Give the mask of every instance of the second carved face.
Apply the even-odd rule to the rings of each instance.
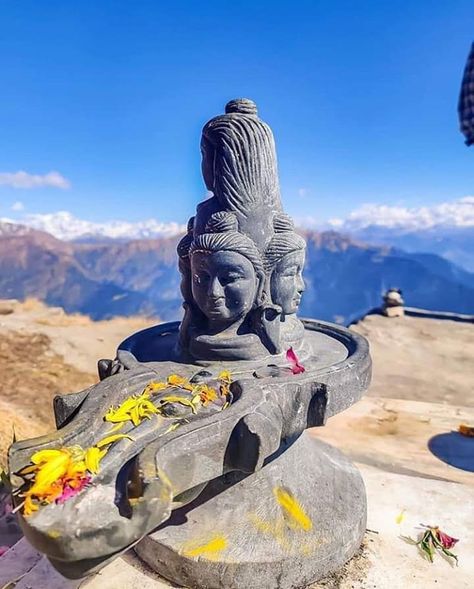
[[[300,304],[302,295],[305,289],[305,284],[302,275],[305,257],[305,250],[298,250],[285,255],[282,259],[278,261],[273,270],[270,279],[270,286],[271,296],[273,303],[281,307],[282,311],[285,315],[296,313]]]

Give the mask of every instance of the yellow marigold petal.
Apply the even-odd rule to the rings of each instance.
[[[138,426],[139,425],[141,421],[139,413],[139,405],[137,404],[131,409],[130,414],[131,419],[134,426]]]
[[[219,392],[222,397],[226,397],[229,395],[230,391],[229,384],[227,383],[222,383],[219,387]]]
[[[196,407],[198,407],[201,403],[201,397],[199,393],[195,393],[191,399],[191,403]]]
[[[100,461],[107,451],[105,451],[95,446],[87,449],[86,454],[85,462],[87,470],[93,474],[97,474],[99,469]]]
[[[175,374],[171,374],[173,375],[168,376],[167,380],[169,385],[178,386],[186,381],[183,379],[185,378]]]
[[[218,377],[218,379],[228,383],[230,384],[232,381],[232,376],[230,371],[228,370],[223,370],[225,371],[221,371]]]
[[[134,441],[134,439],[130,436],[126,434],[115,434],[106,437],[97,443],[96,445],[98,448],[102,448],[117,441],[125,438]]]
[[[79,461],[74,461],[70,462],[66,476],[67,477],[84,476],[87,469],[85,459],[85,452],[84,455],[84,459]]]
[[[174,422],[176,423],[171,424],[164,433],[166,434],[171,432],[177,429],[180,425],[180,423],[178,422]]]
[[[47,449],[45,450],[41,450],[36,452],[31,456],[30,460],[33,464],[38,465],[45,463],[52,459],[57,457],[63,455],[65,451],[56,449]]]
[[[18,473],[21,477],[22,476],[36,472],[39,468],[39,466],[37,465],[29,465],[18,471]]]
[[[75,445],[67,448],[66,449],[70,454],[72,458],[73,461],[76,462],[84,461],[85,457],[85,453],[84,449],[80,446],[79,445]]]
[[[200,393],[201,399],[204,404],[207,404],[217,399],[217,393],[215,389],[210,387],[207,385],[203,385],[201,390]]]
[[[196,413],[196,409],[192,402],[187,397],[183,397],[170,395],[159,399],[164,403],[178,403],[190,407],[193,413]]]
[[[142,419],[146,418],[150,419],[152,415],[160,413],[156,407],[151,401],[145,400],[140,404],[139,410],[139,414]]]
[[[111,434],[118,431],[124,426],[124,422],[119,422],[121,423],[118,423],[111,428],[109,432]]]
[[[405,509],[401,509],[403,510],[396,516],[395,521],[396,523],[400,525],[404,520],[405,518]]]
[[[31,515],[38,510],[38,506],[33,502],[33,500],[31,496],[27,496],[25,499],[23,509],[23,513],[26,517]]]
[[[69,466],[70,456],[65,453],[51,459],[40,468],[36,475],[34,483],[30,490],[30,493],[40,495],[49,492],[49,488],[63,476],[65,475]]]
[[[165,389],[169,386],[167,383],[161,382],[152,382],[148,384],[144,390],[144,393],[149,393],[147,392],[154,393]]]

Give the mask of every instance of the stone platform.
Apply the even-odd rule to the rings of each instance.
[[[471,523],[474,519],[474,501],[472,488],[462,484],[385,472],[373,467],[358,465],[366,486],[369,506],[367,528],[372,531],[366,533],[362,553],[356,557],[339,573],[312,585],[311,589],[424,589],[446,588],[467,589],[471,587],[474,576],[474,531]],[[140,561],[136,555],[127,554],[104,569],[93,579],[82,584],[80,589],[177,589],[178,587],[161,578]],[[455,548],[459,558],[459,567],[453,567],[440,556],[431,565],[418,554],[416,548],[407,544],[400,539],[400,535],[413,535],[419,522],[437,524],[461,540]],[[406,510],[405,519],[401,525],[396,524],[396,518],[402,509]],[[270,585],[261,589],[275,589]]]
[[[359,548],[366,526],[366,503],[364,486],[358,470],[336,449],[305,433],[276,459],[245,479],[241,473],[232,473],[209,484],[205,491],[194,502],[173,512],[170,518],[159,530],[142,540],[135,548],[139,556],[161,574],[185,586],[193,586],[191,579],[199,578],[203,587],[226,589],[259,589],[263,587],[285,589],[305,587],[315,580],[341,567]]]
[[[469,485],[386,472],[374,467],[358,464],[366,487],[369,506],[367,528],[372,531],[366,533],[362,554],[356,557],[339,573],[312,585],[311,589],[424,589],[448,588],[467,589],[471,587],[474,576],[474,531],[471,523],[474,519],[474,502],[472,489]],[[22,576],[15,589],[178,589],[177,585],[171,584],[152,571],[131,551],[110,564],[94,577],[79,583],[65,580],[32,548],[22,539],[17,546],[0,558],[0,586]],[[419,522],[437,524],[460,539],[455,549],[459,557],[459,567],[453,567],[439,556],[432,565],[421,558],[414,547],[403,542],[399,535],[413,535]],[[398,526],[395,519],[402,509],[406,509],[405,520]]]

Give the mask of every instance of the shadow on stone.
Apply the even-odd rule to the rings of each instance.
[[[429,440],[428,445],[429,450],[438,458],[442,461],[457,468],[474,473],[474,439],[463,436],[457,432],[450,432],[448,433],[440,434],[433,437]]]

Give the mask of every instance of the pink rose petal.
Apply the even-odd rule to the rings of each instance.
[[[444,548],[449,549],[453,547],[459,540],[452,537],[438,529],[437,532],[438,537],[440,542]]]
[[[297,356],[292,347],[291,347],[287,350],[286,355],[286,357],[288,361],[291,365],[291,369],[293,374],[299,374],[305,372],[305,367],[300,364]]]

